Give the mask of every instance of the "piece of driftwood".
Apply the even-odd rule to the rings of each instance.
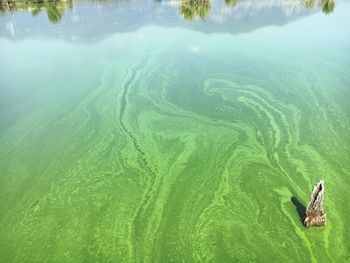
[[[325,181],[321,180],[314,187],[311,196],[311,200],[308,204],[306,209],[304,218],[303,219],[303,223],[305,227],[317,226],[321,226],[325,225],[326,221],[327,218],[325,213],[324,212],[324,195],[325,191],[324,182]]]

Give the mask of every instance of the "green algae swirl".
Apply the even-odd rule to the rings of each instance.
[[[350,186],[350,76],[348,60],[344,58],[345,52],[326,56],[321,49],[292,49],[287,42],[275,44],[261,40],[263,34],[280,36],[276,28],[240,37],[203,35],[179,29],[146,28],[138,32],[118,35],[92,46],[76,46],[62,42],[28,41],[14,45],[1,39],[4,51],[1,66],[1,98],[0,143],[0,262],[350,262],[349,190]],[[326,212],[329,218],[326,227],[306,229],[302,226],[293,198],[306,206],[314,182],[322,178],[326,183]],[[27,47],[34,47],[29,55]],[[18,54],[17,60],[9,54]]]

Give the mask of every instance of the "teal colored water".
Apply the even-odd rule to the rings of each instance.
[[[318,5],[309,10],[296,1],[247,2],[211,1],[209,6],[189,7],[182,2],[89,2],[83,1],[46,13],[47,6],[34,17],[26,10],[4,13],[0,17],[0,262],[350,262],[350,29],[350,2],[336,1],[334,11],[326,15]],[[298,213],[309,201],[313,185],[321,179],[325,180],[325,210],[328,218],[326,226],[306,229],[302,224]]]

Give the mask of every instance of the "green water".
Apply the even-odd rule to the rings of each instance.
[[[180,25],[141,22],[142,26],[123,32],[89,30],[92,23],[69,29],[65,25],[68,19],[57,25],[50,25],[43,13],[33,19],[30,14],[19,12],[0,17],[0,24],[12,31],[11,35],[1,31],[0,48],[0,262],[350,262],[350,36],[349,3],[341,2],[332,14],[325,15],[318,11],[310,12],[282,25],[267,24],[239,34],[221,31],[219,26],[210,33],[203,31],[212,25],[207,21],[186,22],[180,17],[174,18]],[[320,178],[325,180],[325,209],[328,219],[326,227],[305,229],[296,210],[309,202],[311,188]],[[29,30],[18,28],[21,22],[33,25]],[[34,28],[35,21],[40,22],[46,31],[39,32],[40,25]],[[11,21],[16,22],[17,29],[11,30]]]

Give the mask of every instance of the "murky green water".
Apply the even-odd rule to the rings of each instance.
[[[297,1],[273,1],[266,3],[258,1],[214,1],[198,6],[183,2],[122,1],[110,2],[84,2],[64,3],[57,7],[24,7],[39,11],[34,18],[29,11],[4,12],[0,17],[0,262],[350,262],[350,19],[350,2],[336,1],[334,11],[327,15],[316,5],[308,10]],[[305,229],[302,225],[297,210],[308,203],[312,187],[320,178],[325,180],[326,192],[325,209],[328,219],[326,227]]]

